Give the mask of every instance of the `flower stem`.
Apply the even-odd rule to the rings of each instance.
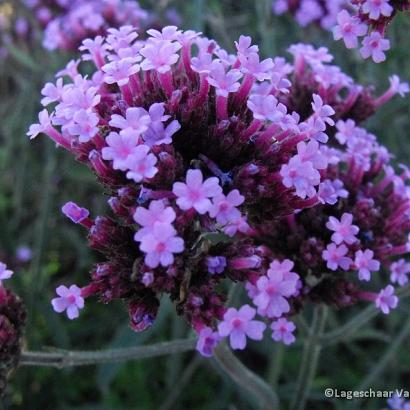
[[[142,359],[190,351],[194,350],[196,341],[191,339],[184,339],[182,340],[176,340],[168,342],[163,342],[146,346],[140,346],[97,351],[78,351],[60,350],[56,352],[40,352],[24,351],[21,356],[20,365],[25,366],[38,366],[60,368],[91,365]]]
[[[240,388],[245,390],[251,394],[259,403],[259,408],[266,410],[274,410],[279,408],[279,401],[278,397],[272,388],[267,384],[257,375],[247,368],[233,353],[226,345],[223,341],[214,351],[214,355],[215,359],[220,366]]]
[[[395,355],[398,349],[399,349],[410,333],[410,319],[408,319],[398,334],[394,337],[392,342],[386,350],[384,354],[371,370],[367,377],[363,381],[357,389],[359,391],[363,391],[368,389],[373,383],[379,379],[386,367],[390,362]]]
[[[305,409],[308,396],[318,365],[321,348],[320,337],[324,329],[328,311],[326,306],[320,306],[315,308],[314,315],[308,336],[305,340],[302,358],[294,396],[290,408],[292,410],[301,410]]]
[[[322,345],[326,346],[338,343],[346,340],[381,312],[375,305],[370,305],[351,320],[345,324],[338,328],[330,332],[324,334],[321,338]],[[395,294],[401,299],[410,296],[410,286],[406,286],[399,289]]]

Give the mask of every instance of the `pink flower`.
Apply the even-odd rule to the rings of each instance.
[[[396,94],[398,94],[402,97],[405,97],[406,94],[410,92],[409,84],[405,82],[401,82],[400,78],[396,75],[393,75],[389,77],[391,91]]]
[[[72,285],[68,288],[65,286],[59,286],[56,290],[56,292],[59,297],[57,298],[53,298],[51,302],[55,312],[60,313],[66,311],[68,318],[72,320],[79,316],[79,309],[82,309],[84,306],[84,299],[81,295],[81,290],[77,285]]]
[[[339,40],[343,38],[346,47],[350,49],[358,47],[358,41],[357,37],[366,35],[367,29],[367,25],[362,23],[356,18],[351,16],[347,10],[343,10],[338,13],[337,18],[338,25],[333,29],[334,40]]]
[[[81,222],[89,216],[89,211],[85,208],[80,207],[75,203],[70,201],[65,204],[62,208],[62,213],[66,216],[73,222],[77,224]]]
[[[259,51],[259,49],[257,45],[252,45],[252,38],[248,36],[241,35],[238,41],[235,41],[235,45],[239,56],[240,55],[247,57],[251,54],[260,52]]]
[[[242,73],[235,69],[231,69],[226,74],[223,64],[220,62],[215,60],[212,64],[209,76],[207,78],[208,83],[216,88],[216,95],[224,97],[228,97],[229,93],[238,91],[240,84],[238,80],[242,78]]]
[[[336,271],[339,267],[346,271],[349,270],[350,266],[352,262],[351,258],[345,256],[348,252],[347,247],[343,244],[338,246],[331,242],[327,247],[322,253],[322,257],[327,263],[327,267],[333,271]]]
[[[349,140],[353,138],[355,136],[357,129],[356,125],[354,121],[350,119],[346,120],[347,121],[340,120],[336,123],[336,127],[338,131],[335,136],[338,142],[343,145]]]
[[[122,59],[113,61],[103,66],[102,69],[106,74],[104,77],[104,81],[108,84],[116,84],[119,86],[123,86],[129,83],[129,77],[135,74],[140,70],[140,66],[135,63],[135,59],[131,58],[124,58]]]
[[[348,191],[343,188],[343,182],[337,179],[338,180],[326,180],[319,184],[318,197],[319,201],[323,204],[329,204],[333,205],[337,203],[338,198],[348,198]]]
[[[286,115],[287,111],[286,107],[282,104],[272,95],[267,96],[255,94],[250,96],[247,102],[247,106],[253,113],[254,119],[263,121],[268,120],[274,122],[281,120]]]
[[[213,198],[212,205],[209,211],[211,217],[216,219],[219,224],[224,225],[241,218],[241,213],[236,207],[240,205],[244,202],[245,198],[241,195],[237,189],[230,192],[227,196],[221,194]]]
[[[146,59],[141,63],[141,67],[144,71],[151,70],[155,70],[159,73],[165,73],[171,70],[171,66],[174,65],[178,60],[180,56],[176,53],[181,49],[181,44],[165,40],[161,41],[149,42],[140,50],[140,54]]]
[[[271,328],[273,330],[272,337],[273,340],[278,342],[282,340],[285,345],[291,345],[296,340],[293,332],[296,328],[293,322],[289,321],[284,318],[280,318],[272,323]]]
[[[221,337],[230,337],[230,344],[232,349],[243,350],[246,346],[246,336],[253,340],[262,340],[264,330],[266,329],[266,325],[260,321],[252,320],[255,316],[256,310],[248,305],[244,305],[238,310],[230,307],[224,315],[224,319],[218,326],[218,332]]]
[[[8,279],[10,279],[14,273],[13,271],[7,269],[7,265],[1,262],[0,263],[0,288],[2,285],[2,281]]]
[[[326,123],[332,126],[334,126],[334,121],[329,117],[335,114],[335,110],[329,105],[324,104],[322,99],[319,95],[315,94],[313,94],[313,101],[311,104],[314,114],[316,118],[316,121],[319,121],[321,125],[322,124]]]
[[[271,264],[266,276],[263,276],[258,279],[256,286],[258,292],[253,302],[258,308],[258,313],[270,318],[275,317],[280,317],[284,313],[289,312],[290,306],[286,298],[290,297],[296,292],[297,288],[298,274],[289,271],[293,268],[293,263],[289,261],[285,260],[286,263],[284,267],[278,262]]]
[[[199,351],[202,356],[207,357],[212,357],[214,348],[215,348],[221,339],[218,333],[213,331],[210,327],[205,327],[200,331],[196,347],[196,350]]]
[[[42,90],[41,89],[41,93],[44,97],[41,101],[42,106],[46,106],[54,102],[60,101],[62,96],[63,90],[63,79],[59,78],[56,83],[55,85],[52,83],[46,83]]]
[[[303,199],[307,197],[315,197],[316,191],[314,187],[320,183],[320,173],[315,169],[310,161],[303,162],[300,157],[297,155],[290,159],[289,163],[282,165],[280,172],[283,185],[288,188],[295,188],[296,192],[296,195]]]
[[[245,57],[243,55],[239,57],[241,64],[241,71],[254,77],[259,81],[269,80],[270,76],[270,71],[273,67],[273,60],[270,58],[260,61],[258,53],[251,53]]]
[[[394,295],[394,287],[390,285],[388,285],[388,286],[380,291],[375,300],[375,303],[378,308],[381,309],[384,314],[389,314],[390,310],[391,309],[395,309],[397,306],[399,301],[398,297]]]
[[[174,221],[176,217],[175,212],[172,207],[166,207],[164,201],[160,200],[151,201],[148,209],[141,207],[137,208],[134,214],[134,219],[142,228],[137,231],[134,237],[135,241],[141,241],[144,236],[150,233],[156,223],[161,223],[170,225]]]
[[[29,131],[27,133],[28,136],[30,136],[30,139],[34,139],[38,134],[42,133],[46,133],[49,128],[52,127],[50,117],[48,111],[45,109],[40,112],[38,117],[39,119],[39,123],[30,125]]]
[[[155,223],[155,224],[148,234],[143,236],[141,239],[140,248],[146,254],[145,259],[145,264],[151,268],[155,268],[160,265],[165,267],[173,264],[174,260],[174,253],[181,253],[184,249],[184,242],[182,238],[176,236],[176,232],[172,225],[165,223]]]
[[[403,258],[391,264],[390,270],[391,268],[391,274],[390,278],[392,283],[397,283],[401,286],[403,286],[409,282],[408,274],[410,273],[410,263],[406,262]]]
[[[393,11],[393,7],[389,4],[389,0],[366,0],[362,6],[362,11],[367,14],[368,14],[370,19],[374,20],[378,20],[381,15],[387,17],[391,16]]]
[[[326,226],[329,230],[334,231],[331,237],[332,241],[338,245],[344,242],[348,244],[352,244],[358,241],[357,240],[356,236],[359,231],[359,229],[356,225],[352,225],[353,215],[349,213],[344,213],[342,216],[340,222],[336,217],[330,216]]]
[[[134,132],[126,132],[119,134],[115,132],[111,132],[106,138],[106,141],[109,147],[102,147],[102,158],[106,160],[113,160],[113,169],[118,169],[124,171],[128,170],[129,166],[128,160],[129,156],[133,154],[138,144],[138,134],[134,134]]]
[[[143,108],[137,107],[131,107],[126,110],[125,118],[118,114],[113,114],[109,123],[110,126],[117,128],[121,130],[133,130],[137,135],[141,134],[147,130],[150,122],[150,118],[147,112]]]
[[[214,198],[222,193],[222,189],[219,184],[218,178],[214,177],[211,177],[203,181],[203,176],[201,171],[196,169],[191,169],[187,171],[186,178],[186,183],[176,182],[173,185],[173,192],[177,197],[177,204],[181,210],[187,210],[194,208],[199,214],[205,214],[211,208],[212,204],[209,198]]]
[[[368,249],[367,248],[364,252],[360,250],[356,251],[355,256],[355,266],[359,271],[359,280],[370,281],[371,275],[370,271],[378,271],[380,268],[380,262],[374,259],[373,260],[374,252]]]
[[[385,61],[386,57],[385,56],[384,51],[390,49],[390,43],[388,39],[384,39],[380,33],[374,30],[369,36],[364,37],[363,42],[362,41],[363,46],[360,50],[360,53],[365,59],[371,56],[374,62],[379,63]]]
[[[132,154],[128,157],[127,164],[129,170],[126,175],[128,179],[132,179],[136,182],[140,182],[144,179],[149,179],[154,177],[158,170],[155,166],[157,159],[153,153],[149,153],[150,149],[147,145],[138,145],[134,150]]]
[[[73,122],[68,126],[68,130],[70,134],[74,136],[78,136],[80,142],[88,142],[97,134],[99,130],[97,126],[99,122],[99,118],[95,113],[84,109],[75,112],[73,118]]]
[[[307,143],[302,141],[297,144],[297,150],[299,157],[302,162],[310,161],[314,167],[319,170],[320,169],[326,169],[328,164],[327,163],[327,159],[320,151],[319,147],[319,143],[315,140],[311,140]]]

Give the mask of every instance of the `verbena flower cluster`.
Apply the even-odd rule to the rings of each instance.
[[[67,51],[75,51],[84,39],[106,34],[107,29],[111,27],[119,27],[126,24],[130,24],[136,27],[141,27],[141,23],[148,18],[148,13],[140,7],[137,1],[125,0],[24,0],[26,5],[33,11],[37,20],[44,29],[44,36],[43,43],[44,47],[50,50],[60,49]]]
[[[371,90],[357,85],[337,67],[327,64],[333,59],[326,49],[300,44],[289,49],[296,59],[293,65],[280,58],[261,60],[251,38],[243,36],[235,43],[236,53],[231,55],[210,40],[193,31],[182,31],[172,25],[160,31],[149,29],[147,41],[138,41],[136,32],[129,25],[118,29],[110,29],[106,39],[100,37],[82,42],[83,60],[92,62],[96,69],[90,77],[79,74],[77,62],[72,62],[58,74],[57,83],[47,83],[43,89],[43,105],[53,107],[40,112],[39,123],[31,126],[28,134],[32,138],[43,132],[93,170],[109,195],[110,214],[92,218],[88,210],[72,202],[65,204],[61,210],[69,219],[87,228],[90,247],[100,252],[105,260],[93,267],[90,284],[80,288],[76,285],[58,287],[52,303],[56,312],[65,312],[70,319],[76,318],[88,297],[95,296],[105,303],[115,299],[123,299],[130,315],[131,327],[138,332],[153,324],[162,295],[167,294],[199,335],[198,350],[208,357],[219,340],[228,336],[233,349],[244,349],[247,338],[261,340],[268,321],[271,327],[273,340],[293,343],[295,326],[287,317],[304,301],[311,287],[302,268],[299,274],[292,255],[281,255],[272,239],[275,234],[271,229],[283,219],[296,218],[294,214],[325,203],[332,204],[349,193],[340,176],[331,179],[336,154],[324,145],[337,120],[348,116],[357,121],[363,120],[397,92],[405,92],[405,86],[394,76],[390,90],[376,99]],[[244,283],[255,307],[246,304],[238,309],[225,305],[231,281]],[[375,301],[382,310],[386,305]]]
[[[26,313],[23,305],[19,298],[10,290],[6,289],[3,285],[2,281],[12,278],[13,272],[7,268],[5,264],[0,261],[0,395],[4,392],[9,375],[16,367],[19,360],[21,349],[21,342],[26,319]]]
[[[366,59],[371,57],[376,64],[386,60],[385,51],[390,50],[390,42],[385,36],[388,26],[398,12],[410,10],[410,3],[406,0],[351,0],[352,8],[340,11],[337,17],[337,24],[333,31],[335,40],[339,40],[343,39],[346,47],[350,49],[359,47],[358,37],[363,37],[361,44],[360,53],[362,57]]]
[[[288,13],[292,15],[300,26],[305,27],[311,24],[319,24],[323,29],[330,30],[335,26],[338,13],[349,5],[349,0],[273,0],[272,8],[274,13],[278,15],[282,15]]]

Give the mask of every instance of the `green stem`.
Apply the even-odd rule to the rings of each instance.
[[[318,365],[321,350],[320,337],[324,329],[328,311],[326,306],[320,306],[315,308],[311,327],[310,328],[309,333],[305,340],[302,358],[295,391],[290,408],[292,410],[304,410],[308,396]]]
[[[26,351],[21,354],[20,366],[38,366],[60,368],[91,365],[105,363],[118,362],[148,358],[190,351],[195,350],[196,340],[186,339],[184,340],[176,340],[169,342],[163,342],[146,346],[138,346],[130,348],[122,348],[98,351],[76,351],[60,350],[56,352],[36,352]]]
[[[360,329],[372,319],[378,315],[381,311],[374,305],[370,305],[351,320],[337,329],[330,332],[324,334],[321,338],[321,342],[323,346],[326,346],[338,343],[346,340],[353,335],[356,331]],[[410,295],[410,285],[405,287],[401,288],[395,293],[399,298],[403,299]]]
[[[384,354],[379,361],[373,368],[369,374],[360,385],[356,390],[358,391],[362,391],[366,390],[380,377],[387,366],[394,357],[396,353],[410,333],[410,320],[409,318],[397,335],[393,338],[393,342],[391,344],[386,350]]]
[[[257,375],[247,368],[233,353],[226,345],[223,341],[214,351],[214,358],[220,366],[240,388],[250,393],[258,403],[260,409],[267,410],[274,410],[279,408],[279,401],[278,397],[271,387],[267,384]]]
[[[278,384],[278,381],[282,371],[285,348],[282,343],[276,343],[274,346],[274,350],[272,356],[271,354],[269,366],[267,374],[268,383],[274,388],[276,388]]]

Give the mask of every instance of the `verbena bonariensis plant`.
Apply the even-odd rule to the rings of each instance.
[[[44,47],[50,50],[61,49],[67,51],[76,51],[84,39],[106,34],[107,29],[111,27],[119,27],[126,24],[130,24],[137,28],[141,27],[141,23],[148,18],[148,13],[139,6],[138,2],[125,0],[25,0],[26,5],[32,9],[38,22],[45,29],[43,43]]]
[[[322,193],[329,189],[330,181],[321,182],[331,156],[320,145],[327,141],[326,128],[335,124],[331,117],[337,113],[324,100],[331,100],[343,116],[365,101],[367,113],[399,91],[396,82],[382,97],[374,98],[369,90],[358,86],[342,73],[327,83],[318,78],[332,58],[324,47],[318,50],[306,45],[294,45],[295,63],[294,67],[281,58],[260,60],[258,50],[249,37],[241,36],[236,45],[236,55],[230,55],[215,43],[192,31],[181,31],[171,25],[160,31],[148,30],[149,40],[137,42],[137,34],[130,25],[119,29],[110,29],[106,40],[100,37],[82,42],[83,60],[94,62],[96,70],[89,78],[78,73],[78,63],[72,62],[58,76],[57,84],[47,83],[42,92],[44,105],[54,107],[39,114],[39,124],[32,125],[28,134],[33,138],[43,132],[91,168],[110,196],[111,215],[91,218],[88,210],[70,202],[63,206],[64,215],[88,229],[90,246],[100,252],[106,260],[93,267],[90,284],[81,288],[75,285],[57,287],[58,297],[51,301],[56,312],[66,311],[70,319],[77,318],[86,298],[95,296],[105,303],[119,298],[125,301],[130,317],[131,327],[138,332],[148,328],[155,319],[161,295],[167,294],[199,335],[198,350],[207,357],[221,338],[229,335],[232,349],[244,349],[247,337],[260,341],[266,326],[262,320],[255,320],[256,313],[272,323],[273,339],[293,342],[294,325],[283,317],[296,310],[308,289],[305,278],[292,271],[294,264],[290,259],[276,258],[270,235],[265,234],[278,220],[344,194],[343,186],[329,199]],[[227,290],[232,281],[247,284],[257,310],[246,304],[238,310],[225,305]],[[290,101],[301,109],[301,113],[285,108]],[[310,88],[305,92],[300,92],[305,76]],[[294,84],[287,78],[294,70]]]
[[[0,395],[4,392],[9,375],[17,366],[21,351],[21,344],[23,331],[26,319],[26,313],[23,305],[19,298],[11,290],[7,289],[3,286],[2,281],[11,278],[13,272],[7,268],[5,264],[0,261]]]
[[[333,31],[335,40],[343,39],[344,43],[347,48],[355,48],[359,47],[358,38],[364,36],[360,50],[361,56],[366,59],[372,57],[373,61],[377,63],[385,61],[386,57],[384,52],[390,49],[390,41],[384,37],[388,26],[399,11],[410,11],[410,2],[407,0],[351,0],[352,8],[349,10],[344,10],[340,11],[337,17],[337,24]]]
[[[340,11],[348,6],[349,0],[274,0],[272,6],[273,12],[278,15],[288,13],[292,15],[300,26],[305,27],[311,24],[317,24],[328,31],[335,26],[337,16]]]

